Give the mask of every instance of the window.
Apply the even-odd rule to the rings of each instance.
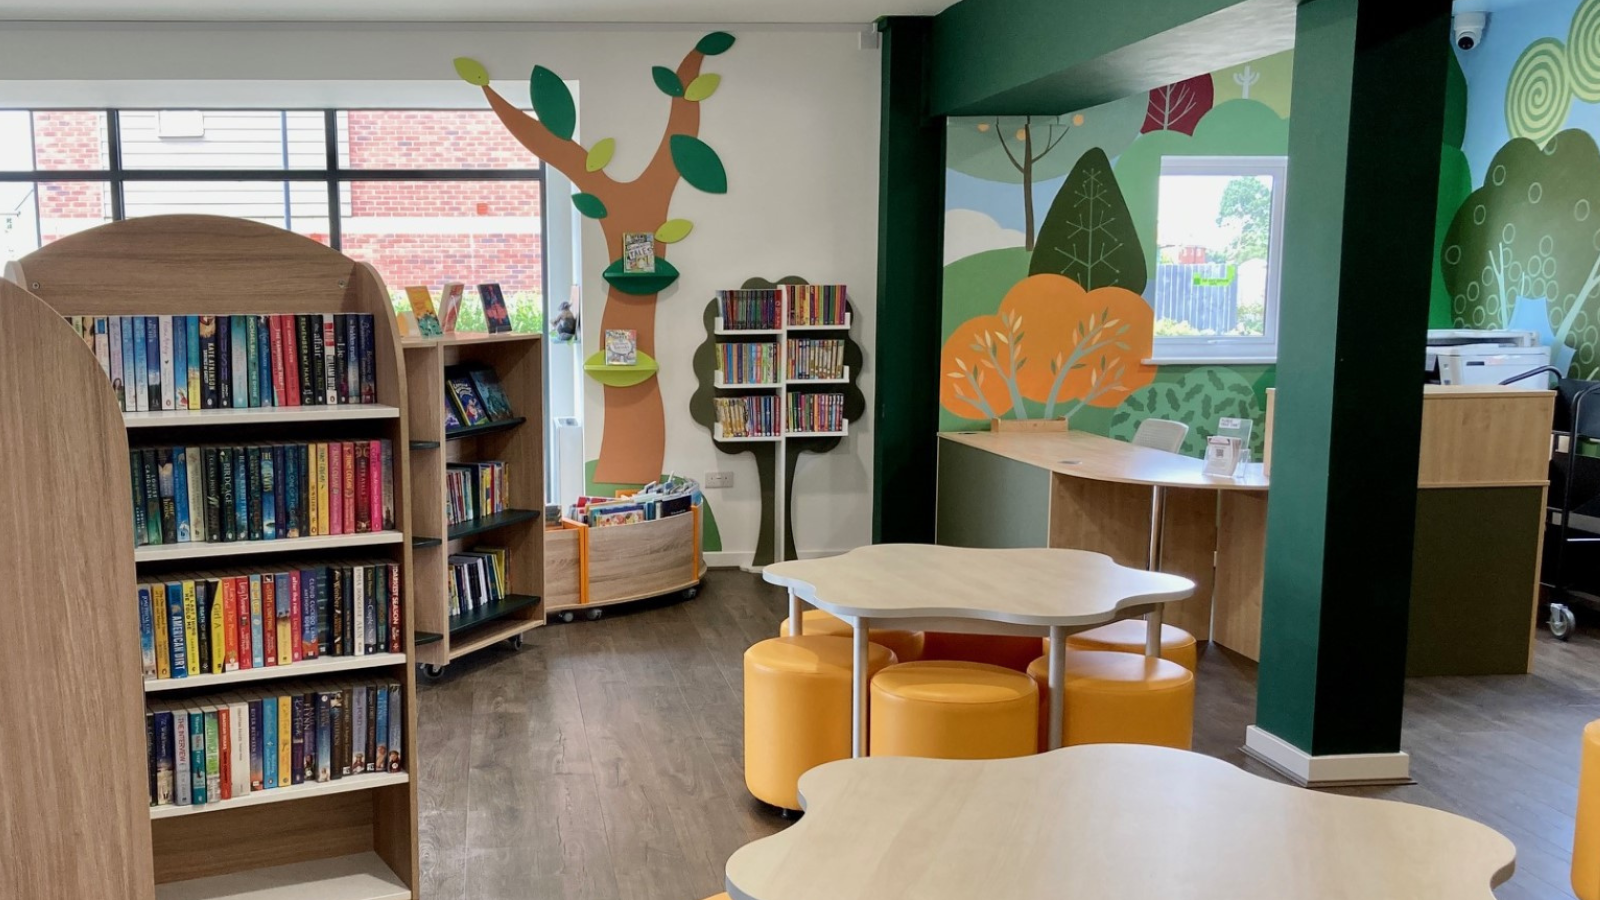
[[[1276,356],[1281,267],[1283,212],[1287,160],[1283,157],[1163,157],[1159,186],[1157,226],[1158,259],[1150,293],[1155,317],[1154,361],[1165,363],[1184,361],[1274,361]]]

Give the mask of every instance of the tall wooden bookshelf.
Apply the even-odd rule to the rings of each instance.
[[[418,888],[416,711],[406,386],[398,336],[387,290],[375,271],[311,240],[271,226],[219,216],[177,215],[126,220],[69,236],[7,266],[7,275],[63,316],[371,313],[375,328],[376,404],[120,414],[124,428],[104,436],[107,452],[123,461],[110,483],[55,479],[94,495],[113,533],[82,559],[116,589],[87,593],[81,602],[105,605],[105,618],[118,626],[104,650],[75,642],[76,664],[94,673],[140,718],[139,698],[211,697],[240,685],[348,672],[355,676],[379,676],[402,685],[405,770],[281,788],[198,807],[154,807],[138,811],[148,819],[148,857],[139,876],[154,883],[126,895],[168,900],[218,900],[243,896],[284,900],[412,900]],[[297,554],[319,558],[391,559],[401,566],[402,653],[318,659],[292,665],[173,680],[144,680],[139,673],[135,578],[187,568],[267,564]],[[128,445],[333,439],[388,439],[393,443],[396,527],[393,531],[230,544],[185,544],[135,548],[127,480]],[[124,748],[125,734],[89,755],[95,765],[115,765],[109,784],[133,782],[145,793],[144,747]],[[37,369],[38,385],[54,393],[91,390],[78,379],[62,383],[57,360]],[[115,407],[114,394],[95,363],[100,403]],[[84,765],[83,780],[98,783],[94,765]],[[63,464],[42,461],[35,468],[47,474]],[[52,398],[51,403],[80,403],[73,397]],[[108,739],[103,729],[92,744]]]
[[[521,333],[455,333],[433,338],[406,338],[402,341],[409,398],[410,452],[416,536],[413,542],[418,658],[431,676],[462,655],[502,642],[519,649],[525,632],[545,624],[543,511],[545,504],[543,347],[540,335]],[[510,507],[503,513],[449,526],[445,514],[447,466],[456,462],[505,461]],[[452,615],[448,590],[449,556],[480,544],[507,548],[509,593],[502,601]],[[485,365],[495,370],[515,418],[447,430],[444,415],[446,371],[462,365]]]

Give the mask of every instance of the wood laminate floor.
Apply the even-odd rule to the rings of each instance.
[[[741,779],[741,655],[748,645],[775,634],[785,606],[782,593],[745,572],[711,571],[701,595],[693,601],[609,611],[605,619],[537,629],[520,652],[491,648],[452,664],[439,681],[421,684],[419,710],[423,900],[698,900],[721,890],[723,863],[733,850],[788,824],[750,798]],[[1572,897],[1567,882],[1581,729],[1600,715],[1600,638],[1586,631],[1563,645],[1541,631],[1533,676],[1412,679],[1408,684],[1404,748],[1410,752],[1416,785],[1346,791],[1438,807],[1477,819],[1501,831],[1518,846],[1517,875],[1495,894],[1501,900],[1554,900]],[[1244,757],[1238,746],[1254,716],[1255,665],[1210,647],[1202,655],[1197,685],[1196,749],[1271,778],[1270,770]]]

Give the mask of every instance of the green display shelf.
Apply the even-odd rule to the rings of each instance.
[[[437,441],[417,441],[415,440],[410,442],[410,449],[415,450],[428,450],[437,449],[442,445]]]
[[[542,510],[509,509],[502,513],[481,517],[450,526],[448,532],[448,540],[455,540],[541,518]]]
[[[679,276],[678,270],[666,259],[658,257],[655,261],[656,272],[646,273],[627,273],[623,271],[623,260],[617,260],[605,269],[602,276],[613,288],[624,293],[641,296],[654,295],[675,283]]]
[[[442,545],[442,540],[438,538],[419,537],[413,539],[412,544],[413,549],[422,549]]]
[[[512,429],[526,423],[526,417],[515,417],[510,419],[488,422],[473,426],[466,426],[455,429],[451,429],[446,432],[446,440],[452,441],[475,437]]]
[[[541,601],[538,596],[514,594],[479,608],[449,618],[449,632],[453,635],[505,617],[517,611],[535,606]]]
[[[417,647],[440,642],[444,638],[440,633],[417,631],[414,636],[414,643]]]
[[[632,366],[609,365],[605,363],[605,354],[603,350],[590,356],[584,363],[584,370],[591,377],[602,384],[614,387],[625,387],[642,383],[657,375],[658,365],[654,359],[642,351],[637,352],[637,362]]]

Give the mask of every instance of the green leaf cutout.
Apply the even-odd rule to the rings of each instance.
[[[490,79],[486,69],[482,64],[473,59],[464,57],[454,59],[454,68],[460,78],[468,83],[480,86],[485,86],[489,84]]]
[[[585,163],[586,172],[595,172],[604,168],[613,158],[616,145],[615,139],[610,137],[599,140],[588,152]]]
[[[562,79],[552,71],[541,66],[535,66],[530,77],[530,99],[537,118],[552,134],[563,140],[570,140],[576,128],[576,111],[573,97]]]
[[[579,193],[572,196],[572,201],[576,209],[585,216],[594,219],[604,219],[608,215],[608,211],[604,203],[596,196],[584,193]]]
[[[672,159],[680,175],[691,186],[708,193],[721,194],[727,192],[727,177],[723,164],[714,150],[697,138],[686,135],[672,135],[669,144]]]
[[[692,80],[685,90],[684,95],[685,99],[696,102],[702,101],[710,97],[719,87],[721,78],[720,74],[708,73],[699,76]]]
[[[684,97],[684,87],[681,81],[674,71],[662,66],[654,66],[652,70],[652,76],[657,86],[662,92],[674,97]]]
[[[728,33],[719,31],[710,33],[701,38],[694,49],[707,56],[719,55],[731,48],[735,41],[734,36]]]
[[[655,237],[659,242],[670,244],[680,242],[688,236],[694,227],[690,220],[682,219],[673,219],[666,222],[656,230]]]

